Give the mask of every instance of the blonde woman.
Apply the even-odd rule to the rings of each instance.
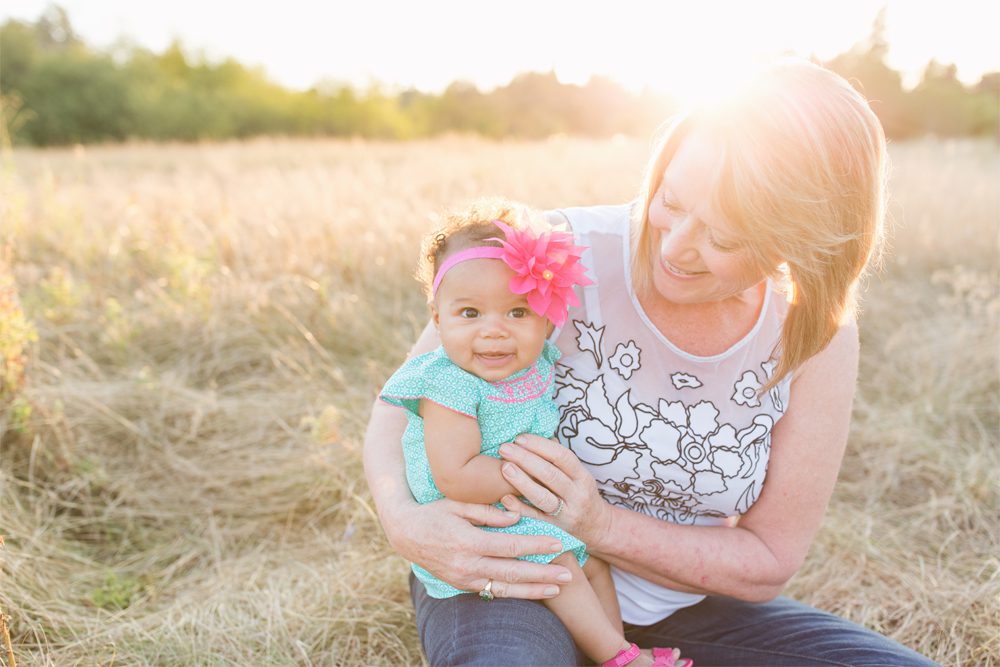
[[[408,492],[399,442],[406,423],[384,406],[374,406],[365,445],[365,471],[388,539],[398,552],[463,591],[492,591],[490,608],[474,594],[437,601],[411,586],[422,643],[431,664],[573,665],[580,658],[566,630],[537,600],[555,596],[568,573],[560,567],[515,560],[515,556],[555,550],[550,539],[483,532],[475,526],[506,526],[523,516],[545,519],[585,541],[591,553],[610,564],[628,640],[643,646],[677,646],[698,665],[927,665],[931,661],[876,633],[778,595],[803,562],[829,501],[845,449],[859,358],[854,290],[878,249],[883,227],[885,142],[881,127],[864,99],[840,77],[814,64],[793,61],[765,71],[725,103],[693,112],[673,122],[653,154],[639,198],[631,205],[579,208],[550,212],[553,222],[568,222],[584,252],[582,260],[595,283],[580,290],[581,305],[551,337],[563,354],[557,371],[558,443],[527,434],[502,447],[503,475],[530,505],[511,495],[502,500],[509,514],[494,507],[446,500],[419,506]],[[412,352],[424,353],[438,345],[433,327],[426,328]]]

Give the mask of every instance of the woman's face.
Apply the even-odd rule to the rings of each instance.
[[[649,204],[648,221],[653,230],[652,241],[653,283],[660,296],[676,304],[691,304],[721,301],[740,295],[764,279],[764,275],[753,268],[747,251],[741,246],[727,221],[712,209],[710,196],[720,152],[713,142],[695,132],[685,138],[664,172],[660,185]]]

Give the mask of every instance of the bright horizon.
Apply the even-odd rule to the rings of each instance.
[[[123,39],[160,53],[175,39],[180,39],[187,53],[202,53],[212,62],[231,56],[246,66],[263,68],[271,80],[301,91],[324,81],[345,82],[361,88],[375,82],[394,88],[415,88],[436,94],[455,81],[469,81],[484,90],[507,84],[517,73],[553,70],[563,83],[584,83],[593,75],[609,76],[634,92],[645,87],[694,98],[761,60],[785,53],[827,60],[867,37],[880,7],[886,6],[887,64],[904,75],[904,85],[915,85],[929,60],[957,65],[959,80],[972,85],[987,71],[1000,71],[1000,49],[995,49],[995,26],[1000,24],[1000,7],[970,0],[954,0],[943,7],[903,1],[843,0],[835,4],[773,0],[757,2],[652,3],[622,0],[611,13],[606,3],[511,0],[494,14],[487,5],[451,0],[412,3],[381,0],[352,6],[347,17],[335,6],[318,6],[302,0],[287,0],[281,4],[286,20],[277,20],[267,5],[184,0],[148,5],[120,0],[63,0],[62,5],[79,36],[93,48],[110,49]],[[0,19],[37,20],[50,3],[46,0],[8,0],[0,10]]]

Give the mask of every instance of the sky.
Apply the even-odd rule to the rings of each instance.
[[[787,53],[828,59],[867,37],[879,8],[886,6],[888,65],[904,74],[904,83],[914,85],[930,58],[957,65],[959,79],[974,84],[984,71],[1000,71],[996,26],[1000,25],[1000,3],[993,0],[956,0],[929,2],[913,0],[767,0],[743,1],[531,0],[421,0],[340,0],[255,3],[215,0],[156,2],[129,0],[61,0],[76,31],[92,47],[109,48],[125,39],[159,53],[178,38],[189,53],[201,53],[213,62],[231,56],[247,66],[262,66],[270,78],[293,89],[305,89],[325,81],[365,87],[377,81],[392,88],[414,88],[438,93],[455,80],[470,81],[485,90],[506,84],[517,72],[554,70],[563,83],[583,83],[594,74],[609,76],[634,91],[646,87],[695,96],[699,89],[717,89],[720,81],[772,56]],[[0,23],[8,18],[35,21],[49,4],[48,0],[5,0],[0,6]]]

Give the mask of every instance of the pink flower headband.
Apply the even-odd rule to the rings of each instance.
[[[432,285],[432,293],[435,294],[446,272],[459,263],[475,259],[502,259],[515,273],[508,285],[512,293],[526,295],[529,307],[537,314],[547,318],[557,326],[564,324],[569,306],[581,305],[573,289],[575,285],[585,286],[592,284],[579,262],[583,247],[573,245],[572,233],[561,231],[547,232],[535,235],[529,230],[516,230],[498,219],[494,223],[505,232],[506,240],[496,237],[489,239],[499,241],[503,247],[481,246],[459,251],[448,257],[438,270]]]

